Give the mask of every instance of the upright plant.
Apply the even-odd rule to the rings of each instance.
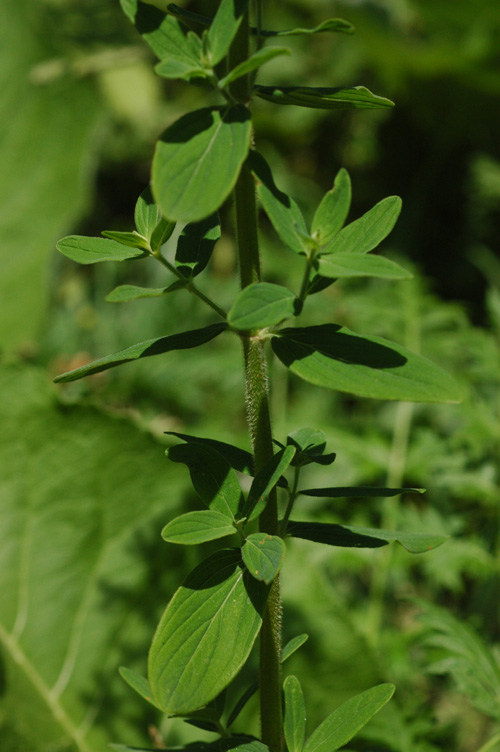
[[[350,175],[341,168],[308,227],[297,204],[276,186],[269,166],[254,147],[251,106],[254,96],[276,104],[333,109],[390,107],[393,103],[363,87],[331,88],[264,86],[253,83],[259,68],[272,58],[290,53],[287,48],[265,45],[275,37],[326,32],[352,33],[352,25],[340,19],[329,19],[315,29],[265,30],[262,26],[262,0],[221,0],[213,20],[169,4],[167,14],[140,0],[120,0],[124,11],[160,60],[155,71],[165,78],[202,79],[218,93],[221,103],[184,115],[164,132],[158,142],[152,168],[152,182],[136,202],[134,232],[103,231],[101,239],[70,235],[57,243],[60,252],[82,264],[152,258],[164,266],[169,276],[164,287],[154,289],[123,285],[109,293],[108,301],[120,302],[187,290],[211,308],[216,321],[202,328],[147,340],[57,377],[56,382],[72,381],[137,359],[201,345],[224,334],[240,337],[244,356],[246,413],[252,452],[221,441],[174,433],[182,442],[168,450],[169,460],[185,464],[205,509],[184,514],[168,523],[161,534],[168,543],[188,545],[233,537],[189,574],[168,604],[153,639],[149,655],[147,679],[126,668],[121,675],[143,697],[161,711],[219,735],[214,745],[244,751],[303,752],[330,752],[344,746],[390,698],[395,688],[389,684],[378,685],[347,701],[324,720],[305,742],[305,705],[300,683],[294,675],[282,680],[282,664],[307,638],[301,634],[282,649],[279,575],[285,556],[285,539],[290,536],[336,546],[377,548],[395,540],[415,554],[442,544],[443,536],[303,521],[293,515],[299,496],[342,497],[391,496],[410,489],[353,487],[300,488],[301,469],[309,464],[331,465],[323,432],[305,427],[292,432],[281,442],[273,436],[269,405],[267,348],[293,373],[312,384],[364,397],[416,401],[458,401],[457,389],[449,377],[429,361],[379,337],[359,335],[331,322],[302,327],[283,325],[288,319],[299,316],[308,296],[319,293],[340,278],[373,276],[399,280],[412,276],[398,264],[372,252],[391,231],[401,211],[399,197],[386,197],[360,218],[346,225],[351,199]],[[205,270],[221,232],[217,210],[233,192],[241,289],[228,313],[198,288],[195,278]],[[257,197],[284,246],[303,259],[303,280],[298,292],[261,280],[257,226]],[[258,688],[260,695],[261,739],[233,735],[231,729],[243,706]],[[258,636],[260,640],[260,677],[239,697],[232,697],[229,686],[246,661]],[[172,259],[165,256],[164,245],[178,225],[181,230]],[[236,470],[253,477],[248,494],[242,491]]]

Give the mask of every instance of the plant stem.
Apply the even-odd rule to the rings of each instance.
[[[271,586],[260,634],[260,684],[261,737],[263,742],[275,752],[281,752],[282,744],[281,667],[281,602],[279,577],[276,577]],[[273,449],[269,402],[267,365],[263,348],[263,342],[258,338],[242,336],[244,360],[247,421],[252,443],[256,474],[273,455]],[[260,280],[260,263],[257,230],[257,214],[255,186],[252,176],[244,166],[235,187],[236,232],[241,284],[242,288]],[[246,14],[231,48],[230,57],[230,68],[246,60],[249,54],[249,22]],[[267,506],[259,520],[261,530],[271,534],[278,534],[278,515],[276,490],[269,495]],[[248,77],[243,77],[231,84],[231,94],[242,103],[248,103],[250,96]]]
[[[197,288],[195,284],[190,280],[186,280],[171,263],[160,254],[153,254],[156,259],[166,268],[176,276],[179,280],[183,282],[186,289],[197,297],[210,307],[220,316],[226,321],[227,316],[226,312],[207,296]]]

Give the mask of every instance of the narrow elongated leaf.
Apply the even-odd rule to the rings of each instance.
[[[257,96],[275,104],[286,105],[295,105],[305,107],[323,109],[346,109],[361,108],[365,109],[394,107],[394,103],[390,100],[374,94],[366,87],[360,86],[347,88],[339,87],[334,88],[287,86],[266,86],[256,85],[254,89]]]
[[[160,707],[153,701],[150,687],[147,679],[136,672],[126,667],[120,667],[119,672],[125,682],[149,703],[158,708]]]
[[[308,739],[304,748],[304,752],[333,752],[343,746],[354,737],[357,732],[366,725],[371,718],[389,701],[395,690],[394,684],[381,684],[366,691],[346,701],[323,721]]]
[[[361,487],[337,487],[304,489],[297,492],[306,496],[333,498],[351,498],[374,497],[392,497],[404,493],[425,493],[425,489],[421,488],[395,488],[359,486]]]
[[[460,402],[460,392],[454,381],[437,366],[422,356],[412,353],[401,346],[379,337],[362,337],[345,328],[330,323],[319,326],[280,330],[280,336],[272,338],[272,347],[278,358],[293,372],[305,380],[316,385],[370,398],[404,400],[419,402]]]
[[[121,285],[110,292],[105,299],[108,302],[126,302],[141,298],[149,298],[161,296],[171,290],[172,286],[160,288],[146,288],[130,285]],[[177,283],[173,283],[176,285],[175,289],[179,289]]]
[[[217,12],[210,26],[208,33],[208,39],[211,63],[214,67],[222,60],[229,50],[231,43],[237,32],[248,4],[248,0],[221,0],[218,7]]]
[[[227,515],[211,509],[209,510],[188,512],[176,518],[167,524],[163,529],[161,534],[163,539],[168,542],[186,545],[193,545],[220,538],[230,535],[236,532],[236,528],[231,524]]]
[[[230,522],[238,515],[242,500],[242,492],[236,474],[228,461],[217,451],[211,447],[205,445],[193,443],[172,446],[168,451],[168,456],[172,461],[186,464],[189,470],[194,488],[207,506],[225,516]]]
[[[123,245],[144,250],[149,252],[149,244],[146,239],[135,232],[103,231],[101,234],[105,237],[114,240]]]
[[[147,340],[78,368],[60,375],[53,380],[57,383],[73,381],[93,374],[98,373],[131,361],[164,353],[174,350],[193,348],[208,342],[227,328],[225,323],[216,323],[203,328],[168,336]]]
[[[228,718],[226,725],[228,729],[234,722],[240,713],[247,703],[251,698],[259,689],[259,685],[257,681],[256,681],[250,685],[241,696],[235,705]]]
[[[175,227],[175,223],[163,217],[162,217],[156,227],[153,231],[151,237],[151,250],[155,253],[159,251],[162,246],[170,237]]]
[[[332,18],[326,20],[314,28],[296,28],[278,31],[261,30],[260,35],[266,37],[283,36],[292,36],[311,35],[324,32],[338,32],[350,34],[354,34],[354,26],[345,20],[338,18]],[[256,32],[258,30],[252,30]]]
[[[302,214],[296,203],[289,197],[278,189],[275,183],[269,166],[263,157],[256,152],[252,151],[247,162],[257,181],[257,191],[264,209],[277,233],[286,246],[295,252],[304,255],[310,251],[311,247],[307,242],[308,231]]]
[[[279,47],[264,47],[255,53],[231,70],[224,78],[219,81],[219,88],[223,89],[229,84],[241,77],[257,69],[267,62],[278,56],[287,55],[291,54],[291,49]]]
[[[287,643],[283,649],[282,654],[281,662],[283,663],[305,643],[308,639],[308,634],[304,633],[293,638]]]
[[[189,752],[219,752],[218,743],[199,742],[195,742],[188,745]],[[115,750],[115,752],[158,752],[158,747],[154,748],[134,747],[122,744],[115,744],[113,743],[108,745],[109,748]],[[162,748],[162,752],[180,752],[182,748],[178,746]]]
[[[121,261],[143,257],[147,255],[143,249],[130,247],[122,244],[113,240],[103,238],[72,235],[60,240],[56,245],[57,249],[64,255],[74,261],[86,265],[106,261]]]
[[[141,235],[150,240],[153,232],[159,222],[161,215],[158,207],[154,202],[149,185],[140,195],[136,203],[134,213],[134,219],[137,231]]]
[[[294,315],[297,308],[296,297],[293,292],[284,287],[270,283],[262,282],[249,285],[242,290],[237,297],[228,315],[228,324],[239,331],[250,330],[273,326]]]
[[[401,199],[397,196],[390,196],[379,202],[361,217],[343,228],[326,247],[322,249],[322,253],[330,253],[365,254],[377,247],[391,232],[400,214],[402,205]]]
[[[283,685],[284,693],[284,733],[288,752],[302,752],[305,740],[306,720],[306,711],[303,692],[299,681],[294,675],[290,675],[285,680]]]
[[[351,182],[348,172],[342,167],[337,174],[334,181],[333,188],[327,192],[318,207],[313,218],[311,230],[312,234],[317,240],[320,245],[324,245],[331,241],[335,235],[339,232],[343,225],[348,214],[351,202]]]
[[[250,143],[251,123],[250,111],[241,104],[225,108],[205,108],[183,116],[165,131],[158,142],[153,162],[152,175],[153,194],[163,213],[172,220],[191,222],[203,219],[217,210],[230,193],[238,177],[241,166],[247,155]]]
[[[318,262],[318,271],[324,277],[336,279],[339,278],[372,277],[390,279],[409,279],[413,277],[411,273],[398,264],[381,256],[356,254],[352,253],[343,252],[333,254],[324,258],[320,258]]]
[[[148,676],[154,699],[166,713],[179,714],[193,711],[203,706],[219,694],[237,674],[247,659],[260,628],[267,595],[267,588],[249,575],[241,565],[239,550],[221,550],[212,555],[197,567],[177,591],[165,611],[155,634],[149,655]]]
[[[248,535],[241,550],[243,562],[250,573],[257,580],[270,584],[281,568],[285,553],[285,545],[283,541],[280,537],[260,532]]]
[[[277,452],[265,465],[254,478],[244,508],[243,516],[250,519],[254,519],[261,514],[267,502],[267,498],[272,489],[276,486],[280,478],[290,464],[296,452],[296,447],[291,445]]]
[[[214,248],[221,235],[221,229],[218,214],[214,213],[202,221],[188,224],[183,230],[179,238],[175,258],[175,264],[178,271],[187,279],[192,279],[202,272],[210,260]]]
[[[438,547],[447,540],[447,536],[423,533],[409,533],[376,529],[365,527],[324,523],[290,521],[287,526],[287,533],[294,537],[298,537],[333,546],[365,548],[373,548],[382,546],[392,542],[399,542],[409,553],[423,553]]]
[[[167,11],[189,22],[197,23],[203,26],[210,26],[213,19],[211,18],[183,8],[173,3],[169,3],[167,6]]]
[[[175,436],[189,443],[196,443],[214,449],[224,457],[235,470],[254,476],[253,455],[249,452],[231,444],[213,439],[199,437],[177,432],[169,431],[165,434]]]

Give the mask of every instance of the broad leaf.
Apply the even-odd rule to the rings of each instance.
[[[295,105],[305,107],[323,109],[384,108],[393,107],[394,103],[390,100],[374,94],[365,87],[359,86],[348,88],[337,87],[333,88],[323,88],[292,86],[266,86],[256,85],[254,89],[257,96],[275,104],[286,105]]]
[[[241,23],[248,4],[248,0],[220,0],[217,12],[210,26],[208,33],[208,42],[210,53],[210,57],[212,66],[216,65],[225,57]]]
[[[293,638],[287,643],[283,649],[282,654],[281,662],[283,663],[305,643],[308,639],[308,635],[304,633]]]
[[[327,192],[318,207],[314,215],[312,223],[311,232],[320,245],[324,245],[331,241],[335,235],[339,232],[343,225],[348,214],[351,202],[351,181],[348,173],[344,168],[340,169],[335,178],[333,188]]]
[[[294,466],[303,466],[314,463],[326,466],[332,464],[336,457],[336,453],[323,454],[326,447],[326,436],[322,431],[315,429],[303,428],[290,433],[287,437],[287,445],[292,445],[296,447],[297,452],[291,464]]]
[[[272,338],[272,347],[278,358],[294,373],[309,382],[320,386],[370,398],[424,402],[460,402],[460,393],[456,384],[445,372],[422,356],[412,353],[401,346],[379,337],[362,337],[345,328],[330,323],[319,326],[280,330],[280,336]]]
[[[208,342],[227,328],[226,324],[221,323],[210,325],[206,327],[177,334],[148,340],[130,347],[58,376],[53,380],[57,383],[73,381],[92,374],[99,373],[122,364],[143,358],[165,353],[174,350],[193,348]]]
[[[324,277],[336,279],[337,278],[372,277],[390,279],[409,279],[413,277],[411,273],[398,264],[381,256],[356,254],[350,253],[336,253],[325,258],[320,258],[317,263],[318,272]]]
[[[153,232],[159,222],[161,215],[158,207],[154,202],[149,185],[140,195],[136,203],[134,213],[134,219],[137,231],[141,235],[150,240]]]
[[[288,752],[302,752],[305,740],[306,722],[306,711],[303,693],[299,680],[294,675],[290,675],[285,680],[283,685],[284,693],[284,733]]]
[[[113,289],[105,298],[106,301],[115,303],[120,302],[126,302],[137,299],[144,298],[160,297],[171,290],[173,286],[171,286],[160,288],[146,288],[130,285],[122,285]],[[178,289],[179,285],[174,283],[176,289]]]
[[[216,212],[202,221],[187,224],[179,237],[175,258],[175,264],[178,271],[187,279],[192,279],[202,272],[209,262],[214,248],[221,235],[221,231],[218,214]]]
[[[285,553],[285,545],[282,539],[275,535],[269,535],[262,532],[249,535],[246,539],[241,551],[243,562],[250,573],[255,579],[270,584],[281,568]]]
[[[136,672],[126,667],[120,667],[119,672],[124,681],[144,699],[155,707],[159,708],[159,706],[153,701],[150,687],[147,679]]]
[[[209,508],[225,516],[230,523],[238,515],[242,501],[242,492],[235,472],[224,456],[214,449],[205,445],[193,443],[172,446],[167,452],[169,459],[175,462],[183,463],[188,467],[193,485],[203,501]]]
[[[391,698],[395,690],[394,684],[383,684],[372,688],[346,701],[323,721],[316,729],[308,739],[304,748],[304,752],[333,752],[343,746],[354,737],[359,730],[365,726],[368,722]]]
[[[243,473],[254,476],[253,455],[249,452],[233,445],[213,439],[199,437],[177,432],[169,431],[165,434],[175,436],[189,443],[194,443],[203,445],[216,450],[226,459],[233,468]]]
[[[248,285],[238,295],[228,315],[228,322],[231,327],[240,331],[245,331],[273,326],[294,315],[297,311],[297,299],[293,292],[284,287],[274,284],[262,282]]]
[[[404,493],[425,493],[425,489],[421,488],[395,488],[359,486],[361,487],[336,487],[322,488],[304,489],[297,492],[302,495],[315,497],[338,498],[386,497],[392,497]]]
[[[255,477],[253,481],[244,507],[243,516],[253,520],[260,515],[266,505],[268,496],[272,489],[277,485],[279,480],[290,464],[296,452],[296,446],[287,446],[275,454],[264,466]]]
[[[447,540],[447,536],[423,533],[411,533],[392,531],[356,526],[311,522],[288,521],[287,533],[293,536],[333,546],[364,548],[374,548],[383,546],[391,542],[399,542],[409,553],[423,553],[438,547]]]
[[[163,539],[168,542],[187,545],[199,544],[204,542],[221,538],[235,533],[236,529],[228,519],[227,515],[211,509],[209,510],[188,512],[176,518],[167,524],[163,529],[161,533]]]
[[[255,176],[257,183],[257,191],[265,211],[278,235],[287,247],[297,253],[304,255],[308,254],[311,248],[306,239],[309,234],[302,214],[296,203],[289,197],[278,189],[275,183],[269,166],[262,156],[256,152],[251,152],[247,161],[249,168]]]
[[[155,72],[162,77],[174,79],[178,78],[188,81],[194,78],[208,78],[208,73],[202,61],[202,44],[200,38],[192,32],[188,32],[185,37],[176,20],[169,16],[168,20],[172,23],[169,36],[170,50],[166,56],[162,56],[161,62],[155,66]]]
[[[338,32],[350,34],[354,33],[354,27],[348,22],[339,18],[333,18],[326,20],[314,28],[296,28],[278,31],[272,31],[264,30],[260,32],[261,36],[267,37],[284,36],[293,36],[310,35],[325,32]],[[256,28],[251,30],[256,32]]]
[[[72,235],[60,240],[56,245],[57,249],[64,255],[77,263],[86,264],[91,264],[106,261],[121,261],[143,257],[148,254],[140,248],[132,248],[116,241],[103,238]]]
[[[104,231],[101,234],[105,237],[114,240],[123,245],[144,250],[149,252],[149,243],[142,237],[138,233],[134,232]]]
[[[148,676],[154,699],[166,713],[179,714],[193,711],[203,706],[219,694],[237,674],[247,659],[260,628],[267,595],[267,588],[256,580],[241,566],[239,550],[221,550],[212,555],[197,567],[177,591],[165,611],[155,634],[149,655]]]
[[[275,47],[264,47],[252,55],[246,60],[238,65],[229,72],[224,78],[220,80],[218,85],[220,89],[224,89],[228,85],[239,78],[257,69],[264,64],[278,56],[290,55],[291,51],[287,48]]]
[[[401,199],[397,196],[390,196],[379,202],[361,217],[343,228],[326,247],[322,249],[322,253],[344,254],[365,254],[377,247],[391,232],[400,214],[402,205]]]
[[[172,220],[191,222],[203,219],[218,209],[234,187],[250,145],[251,121],[250,111],[241,104],[225,108],[205,108],[183,116],[165,131],[158,142],[153,162],[152,175],[153,194],[163,213]]]

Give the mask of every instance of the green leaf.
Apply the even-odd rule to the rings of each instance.
[[[276,325],[295,314],[297,310],[297,299],[293,292],[284,287],[270,283],[262,282],[248,285],[238,295],[228,315],[228,322],[231,327],[240,331],[245,331],[264,328]]]
[[[364,397],[422,402],[437,402],[454,403],[460,401],[460,392],[454,381],[437,366],[422,356],[412,353],[401,346],[379,337],[362,337],[345,328],[330,323],[313,327],[284,329],[272,339],[272,347],[278,358],[293,372],[308,382],[330,389],[334,389]]]
[[[395,690],[394,684],[381,684],[366,691],[346,701],[323,721],[316,729],[308,739],[304,748],[304,752],[333,752],[343,746],[354,737],[359,730],[389,701]]]
[[[160,297],[171,290],[173,286],[171,286],[160,288],[146,288],[130,285],[122,285],[115,288],[106,296],[105,300],[112,303],[125,302],[137,299],[144,298]],[[179,289],[177,283],[174,283],[175,289]]]
[[[175,462],[180,462],[187,465],[193,485],[203,501],[209,508],[218,512],[231,521],[238,515],[242,500],[242,492],[236,474],[224,456],[214,449],[205,445],[193,443],[172,446],[167,452],[169,459]]]
[[[302,495],[315,497],[338,498],[386,497],[392,497],[404,493],[425,493],[425,489],[421,488],[395,488],[359,486],[361,487],[335,487],[306,489],[300,490],[298,493]]]
[[[365,254],[377,247],[391,232],[400,214],[402,205],[401,199],[397,196],[390,196],[379,202],[361,217],[343,228],[326,247],[322,248],[322,253]]]
[[[233,189],[250,146],[251,114],[242,104],[225,108],[205,108],[183,116],[165,131],[157,144],[152,171],[153,193],[163,213],[172,220],[191,222],[203,219],[217,210]]]
[[[306,239],[309,234],[302,214],[296,203],[289,197],[278,189],[275,183],[269,166],[265,160],[259,153],[252,151],[247,161],[248,166],[257,180],[257,191],[264,209],[277,233],[285,245],[298,254],[305,255],[309,253],[311,248]]]
[[[335,235],[339,232],[343,225],[348,214],[351,202],[351,182],[348,172],[342,167],[337,174],[334,181],[333,188],[328,191],[320,203],[314,215],[312,223],[311,232],[320,245],[324,245],[331,241]]]
[[[333,18],[326,20],[314,28],[296,28],[278,31],[270,31],[264,30],[260,32],[261,36],[267,37],[309,35],[325,32],[338,32],[350,34],[354,33],[354,27],[348,22],[339,18]]]
[[[217,12],[212,22],[208,31],[208,42],[210,53],[210,58],[212,66],[216,65],[225,57],[242,21],[249,0],[221,0],[218,7]]]
[[[259,689],[259,685],[257,681],[255,681],[247,688],[236,703],[227,720],[226,727],[229,728],[234,722],[240,713],[247,703],[251,698]]]
[[[175,258],[175,264],[178,271],[187,279],[192,279],[202,272],[210,260],[214,247],[221,235],[221,229],[218,214],[214,213],[202,221],[188,224],[183,230],[179,238]]]
[[[159,706],[153,701],[150,687],[147,679],[136,672],[126,667],[120,667],[119,672],[124,681],[144,699],[155,707],[159,708]]]
[[[169,714],[190,712],[203,706],[219,694],[237,674],[247,659],[261,626],[267,595],[267,588],[253,578],[241,567],[239,550],[223,550],[215,553],[202,562],[188,577],[172,598],[163,615],[154,637],[149,655],[148,677],[155,701]]]
[[[382,108],[394,107],[394,103],[390,100],[374,94],[365,87],[361,86],[346,88],[341,87],[327,88],[292,86],[266,86],[256,85],[254,89],[257,96],[275,104],[286,105],[295,105],[305,107],[323,109]]]
[[[447,540],[447,536],[423,533],[408,533],[355,526],[324,523],[289,521],[287,528],[287,533],[293,536],[333,546],[365,548],[374,548],[383,546],[391,542],[399,542],[409,553],[423,553],[438,547]]]
[[[171,52],[156,65],[154,70],[160,76],[170,79],[180,79],[188,81],[195,78],[207,78],[209,74],[205,68],[201,59],[202,53],[202,48],[201,41],[197,35],[190,31],[185,37],[179,29],[182,40],[177,48]],[[171,19],[175,25],[177,21]]]
[[[177,432],[169,431],[165,434],[175,436],[187,442],[192,443],[200,444],[216,450],[226,459],[233,468],[239,471],[253,476],[254,472],[253,455],[249,452],[231,444],[213,439],[199,437]]]
[[[168,542],[186,545],[193,545],[235,534],[236,528],[228,520],[228,515],[219,512],[214,510],[205,510],[189,512],[178,517],[167,524],[163,529],[161,534],[163,539]]]
[[[281,662],[283,663],[305,643],[308,639],[308,635],[304,633],[293,638],[287,643],[283,649],[282,653]]]
[[[220,740],[220,752],[229,752],[230,749],[233,752],[271,752],[270,748],[259,740],[246,736],[242,736],[240,737],[232,737]]]
[[[269,585],[273,580],[281,568],[285,553],[285,545],[282,539],[275,535],[269,535],[261,532],[248,535],[241,550],[243,562],[250,573],[257,580],[262,581]]]
[[[241,77],[257,69],[264,64],[277,56],[290,55],[291,51],[287,48],[277,47],[264,47],[252,55],[233,69],[223,78],[219,81],[218,85],[220,89],[224,89],[231,83]]]
[[[299,680],[294,675],[290,675],[285,680],[283,685],[284,693],[284,734],[288,752],[302,752],[305,740],[306,722],[306,711],[303,693]]]
[[[134,218],[135,223],[138,233],[149,240],[161,217],[159,208],[154,202],[149,185],[140,195],[135,205]]]
[[[157,253],[165,242],[170,238],[175,227],[175,223],[165,218],[161,218],[158,224],[151,234],[151,249],[153,253]]]
[[[180,7],[173,3],[169,3],[167,6],[167,11],[187,21],[197,23],[203,26],[208,26],[212,23],[212,18],[202,15],[186,9]]]
[[[336,279],[337,278],[371,277],[391,279],[409,279],[414,276],[398,264],[381,256],[356,254],[345,252],[335,254],[326,258],[320,258],[317,263],[319,272],[323,277]]]
[[[105,237],[116,241],[119,243],[129,247],[141,249],[149,252],[149,243],[142,237],[138,233],[134,232],[104,231],[101,234]]]
[[[216,323],[203,328],[168,336],[152,339],[135,345],[58,376],[53,380],[57,383],[73,381],[93,374],[98,373],[131,361],[164,353],[174,350],[193,348],[208,342],[227,328],[225,323]]]
[[[268,496],[272,489],[277,485],[279,480],[290,464],[296,452],[296,446],[287,446],[275,454],[264,466],[255,477],[253,481],[244,507],[243,516],[247,517],[251,520],[259,516],[266,505]]]
[[[314,463],[326,466],[332,464],[336,457],[336,453],[323,454],[326,447],[326,436],[322,431],[315,429],[303,428],[290,433],[287,437],[287,445],[295,445],[297,452],[291,464],[294,466],[303,466]]]
[[[143,257],[147,255],[142,249],[129,247],[113,240],[103,238],[72,235],[60,240],[56,245],[57,249],[64,255],[77,263],[86,264],[91,264],[106,261],[121,261]]]

